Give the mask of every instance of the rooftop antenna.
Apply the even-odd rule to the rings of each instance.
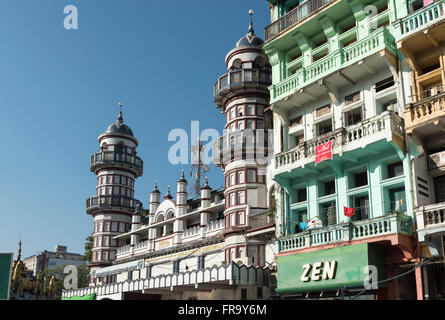
[[[190,147],[192,164],[191,167],[190,175],[192,179],[189,192],[189,193],[194,195],[199,197],[202,184],[202,177],[210,170],[210,166],[202,162],[202,153],[205,148],[200,142],[199,138],[197,138],[196,144]]]

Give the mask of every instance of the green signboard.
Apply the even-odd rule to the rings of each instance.
[[[323,291],[336,290],[345,286],[356,286],[363,285],[366,278],[369,278],[369,272],[367,273],[365,267],[371,266],[375,266],[377,273],[377,281],[384,280],[385,274],[383,249],[379,246],[366,243],[356,245],[339,247],[331,249],[321,250],[305,253],[278,256],[277,263],[277,292],[280,294],[288,294],[302,292]],[[372,271],[374,267],[370,267]]]
[[[13,260],[13,253],[0,253],[0,300],[5,300],[9,299],[9,296],[11,279]]]
[[[63,296],[61,300],[94,300],[96,294],[94,293],[90,294],[88,294],[81,296],[64,297]]]

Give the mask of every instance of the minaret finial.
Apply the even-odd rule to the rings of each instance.
[[[21,245],[22,243],[20,238],[19,243],[18,254],[17,261],[20,261],[21,259]]]
[[[249,12],[250,18],[250,22],[249,26],[248,33],[250,33],[254,34],[253,23],[253,13],[254,13],[252,9],[250,9]]]
[[[122,108],[123,104],[124,103],[120,102],[118,104],[120,108],[119,115],[118,114],[117,124],[119,125],[123,123]]]

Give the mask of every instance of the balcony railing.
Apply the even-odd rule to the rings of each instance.
[[[278,169],[291,165],[297,167],[315,161],[315,153],[316,147],[332,140],[332,146],[333,154],[346,151],[352,150],[359,147],[363,147],[368,144],[386,138],[390,138],[394,133],[403,139],[404,135],[403,130],[402,119],[391,111],[386,112],[353,126],[338,129],[332,132],[304,142],[298,145],[293,149],[280,153],[275,156],[275,167]]]
[[[135,199],[122,196],[101,195],[99,196],[95,196],[90,198],[86,200],[87,213],[91,213],[95,210],[105,208],[118,208],[126,211],[133,212],[136,207],[141,201]]]
[[[227,91],[233,87],[246,85],[251,84],[257,85],[258,84],[262,84],[266,86],[270,85],[272,81],[271,75],[271,71],[261,69],[257,69],[241,69],[230,71],[219,78],[216,82],[214,86],[214,95],[217,96],[223,91]]]
[[[271,24],[265,28],[265,42],[269,41],[281,33],[285,31],[295,25],[302,20],[308,17],[313,14],[319,9],[335,0],[310,0],[293,9],[283,16],[275,21]]]
[[[411,104],[408,104],[405,109],[405,129],[408,134],[412,133],[413,129],[418,126],[428,123],[441,117],[445,117],[445,91],[438,94]]]
[[[249,216],[249,226],[252,228],[258,228],[270,225],[273,225],[275,222],[274,216],[270,216],[267,212],[253,216]]]
[[[269,134],[268,130],[264,130],[261,135],[260,130],[255,130],[248,129],[244,130],[239,130],[234,132],[230,132],[225,135],[220,137],[215,144],[213,150],[213,158],[216,165],[223,163],[228,163],[232,157],[244,157],[247,153],[253,158],[254,154],[256,158],[261,157],[267,158],[269,154],[273,154],[272,146],[269,146]]]
[[[340,224],[314,229],[299,233],[285,236],[278,239],[279,248],[279,252],[283,252],[339,242],[365,239],[392,234],[401,234],[412,235],[412,218],[403,214],[390,214],[384,216],[358,221]]]
[[[293,93],[297,90],[330,74],[338,70],[351,65],[361,60],[366,57],[377,53],[386,48],[391,52],[396,55],[397,51],[394,38],[391,34],[385,27],[381,27],[364,38],[348,46],[335,51],[311,64],[298,69],[297,72],[283,80],[270,86],[271,95],[271,99],[270,103],[273,103],[284,98],[288,95]]]
[[[99,152],[91,156],[91,171],[98,167],[104,165],[113,164],[117,164],[129,166],[137,172],[138,176],[142,175],[143,167],[143,161],[140,157],[127,153],[118,152],[114,151],[105,151]]]
[[[445,17],[445,0],[437,1],[421,9],[416,11],[409,15],[399,20],[394,22],[394,28],[396,40],[399,41],[408,36],[415,33],[425,29],[431,25],[437,22]]]
[[[434,204],[422,207],[417,211],[417,220],[419,225],[419,229],[423,229],[422,226],[425,228],[437,226],[445,223],[445,203],[441,202],[443,203]],[[419,219],[423,219],[423,221],[419,221]]]

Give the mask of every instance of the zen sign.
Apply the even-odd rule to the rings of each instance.
[[[326,262],[316,262],[313,264],[305,264],[301,267],[303,267],[303,272],[301,275],[300,279],[302,282],[317,281],[324,279],[324,280],[331,279],[335,279],[336,272],[337,266],[337,261],[333,260]]]
[[[329,159],[332,159],[332,140],[328,142],[318,146],[316,146],[315,153],[315,160],[316,164]]]

